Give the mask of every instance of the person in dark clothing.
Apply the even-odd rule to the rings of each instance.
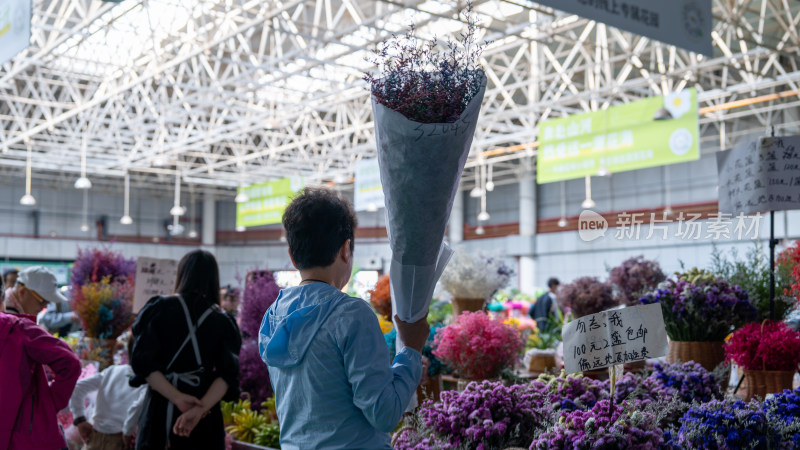
[[[550,323],[550,316],[553,315],[556,319],[560,320],[561,316],[561,312],[557,302],[556,294],[560,283],[557,278],[550,278],[548,281],[548,291],[541,295],[528,313],[536,322],[538,329],[544,332],[549,332],[553,324]]]
[[[136,449],[223,449],[225,433],[219,401],[238,399],[239,352],[241,345],[240,333],[236,324],[219,306],[219,273],[217,263],[213,255],[206,251],[196,250],[185,255],[178,265],[175,295],[155,297],[149,300],[138,316],[133,326],[133,347],[130,360],[134,375],[130,382],[131,386],[149,385],[138,425]]]

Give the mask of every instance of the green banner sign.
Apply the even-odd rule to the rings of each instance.
[[[544,183],[579,178],[600,173],[604,170],[614,173],[699,159],[698,114],[696,90],[693,88],[669,95],[649,98],[612,107],[605,110],[547,120],[539,125],[539,149],[537,157],[537,183]]]
[[[237,204],[236,227],[250,227],[280,223],[284,211],[294,195],[304,187],[304,181],[302,177],[290,177],[239,188],[238,193],[246,193],[248,201]]]

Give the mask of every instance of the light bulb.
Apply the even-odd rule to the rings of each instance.
[[[490,216],[488,212],[486,211],[481,211],[478,215],[477,219],[480,221],[488,221],[490,218]]]
[[[74,188],[82,190],[86,189],[90,189],[92,188],[92,184],[90,180],[86,177],[85,176],[81,176],[76,180],[74,184]]]
[[[475,230],[476,235],[483,235],[485,232],[484,228],[482,226],[478,226]]]
[[[155,159],[152,162],[153,166],[158,167],[162,167],[167,165],[167,160],[163,157],[158,156],[160,157],[153,158]]]
[[[169,230],[171,235],[176,236],[182,234],[184,230],[184,226],[178,223],[177,224],[173,224],[168,226],[168,230]]]
[[[190,230],[187,236],[192,239],[196,238],[198,237],[198,233],[196,230],[192,229],[193,230]]]
[[[369,212],[374,212],[378,211],[378,208],[376,204],[374,203],[369,203],[366,208],[366,211]]]
[[[84,223],[84,224],[81,225],[80,230],[83,232],[88,232],[89,230],[89,225]]]
[[[133,220],[131,216],[129,215],[125,215],[121,217],[120,222],[123,225],[129,225],[133,223]]]
[[[565,218],[561,218],[557,223],[559,227],[563,228],[567,226],[567,221]]]
[[[246,227],[241,225],[239,226],[237,226],[236,229],[237,232],[244,232],[246,229]]]
[[[581,205],[582,208],[587,209],[593,208],[597,205],[596,204],[591,198],[588,198],[584,200]]]
[[[243,190],[236,195],[235,200],[236,203],[243,203],[249,201],[249,197]]]
[[[494,190],[495,186],[494,182],[490,180],[486,184],[485,189],[490,192]]]
[[[183,216],[185,213],[185,208],[179,205],[174,205],[170,210],[170,215],[175,216]]]
[[[36,205],[36,201],[34,197],[30,194],[25,194],[20,200],[20,204],[23,205],[28,206],[32,206]]]
[[[605,166],[601,166],[598,170],[597,172],[597,176],[604,177],[606,176],[610,176],[611,174],[610,170]]]
[[[674,214],[674,213],[673,209],[669,206],[667,206],[664,210],[663,212],[665,216],[670,216]]]

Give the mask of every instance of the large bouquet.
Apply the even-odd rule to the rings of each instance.
[[[523,347],[523,342],[519,331],[514,327],[492,319],[482,312],[469,313],[465,312],[456,319],[454,323],[443,328],[436,334],[433,354],[455,370],[461,377],[470,380],[493,378],[499,376],[500,372],[513,363]]]
[[[488,299],[499,289],[507,285],[514,271],[500,259],[479,253],[475,254],[459,251],[455,255],[445,270],[441,279],[442,287],[446,290],[455,298],[478,299]]]
[[[87,337],[108,340],[114,340],[133,323],[132,303],[134,291],[135,261],[107,248],[95,248],[93,249],[78,249],[78,256],[72,269],[71,280],[72,297],[70,304],[73,311],[78,314]]]
[[[745,370],[796,371],[800,362],[800,332],[791,329],[783,322],[768,322],[763,324],[759,323],[751,323],[744,326],[733,333],[730,339],[725,345],[726,357]]]
[[[736,327],[755,319],[758,311],[749,303],[747,293],[738,286],[734,286],[726,281],[707,272],[692,269],[688,272],[666,280],[653,292],[639,299],[642,304],[661,303],[667,334],[673,341],[721,341]]]
[[[374,310],[386,320],[391,321],[392,319],[392,308],[390,286],[390,277],[387,275],[383,275],[378,280],[375,286],[370,290],[368,292],[370,298],[370,302]]]
[[[602,282],[595,277],[581,277],[568,284],[561,286],[559,290],[559,298],[562,299],[563,304],[569,308],[576,317],[580,317],[591,314],[597,313],[618,305],[612,294],[612,288],[610,284]]]
[[[273,393],[268,372],[260,356],[257,339],[261,322],[267,310],[277,298],[280,290],[271,271],[255,269],[249,272],[246,277],[239,325],[243,336],[243,343],[239,353],[240,365],[240,386],[243,391],[248,392],[253,400],[257,402],[263,401]]]
[[[619,304],[630,306],[638,304],[638,298],[643,294],[655,288],[658,284],[667,278],[656,261],[648,260],[641,255],[638,256],[630,258],[622,262],[619,266],[615,267],[610,271],[609,280],[614,289],[614,294]]]
[[[460,41],[449,42],[445,54],[437,51],[438,43],[419,44],[413,34],[413,27],[406,35],[394,37],[377,51],[374,61],[381,72],[379,76],[366,75],[370,86],[381,180],[385,197],[390,244],[393,252],[390,270],[393,309],[402,321],[416,321],[426,316],[435,285],[453,252],[442,241],[461,175],[470,149],[486,84],[486,78],[479,66],[479,59],[483,46],[477,43],[475,18],[467,11],[468,28]]]
[[[784,250],[779,254],[776,262],[777,266],[778,279],[783,281],[787,285],[783,287],[783,295],[792,297],[796,305],[800,300],[800,241],[796,241],[793,245]]]

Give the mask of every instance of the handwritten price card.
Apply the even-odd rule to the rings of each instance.
[[[786,137],[766,137],[753,141],[745,142],[730,150],[718,153],[717,158],[719,177],[719,211],[723,213],[738,214],[751,214],[757,212],[771,210],[775,211],[800,209],[800,136],[788,136]]]
[[[177,273],[177,268],[178,262],[170,259],[158,259],[143,257],[138,257],[137,262],[134,295],[133,313],[138,313],[151,297],[161,295],[171,295],[174,291]]]
[[[634,306],[622,309],[605,311],[595,314],[582,317],[567,324],[562,331],[562,339],[564,343],[564,362],[567,373],[571,373],[606,368],[612,366],[663,356],[668,353],[667,337],[660,304]]]

